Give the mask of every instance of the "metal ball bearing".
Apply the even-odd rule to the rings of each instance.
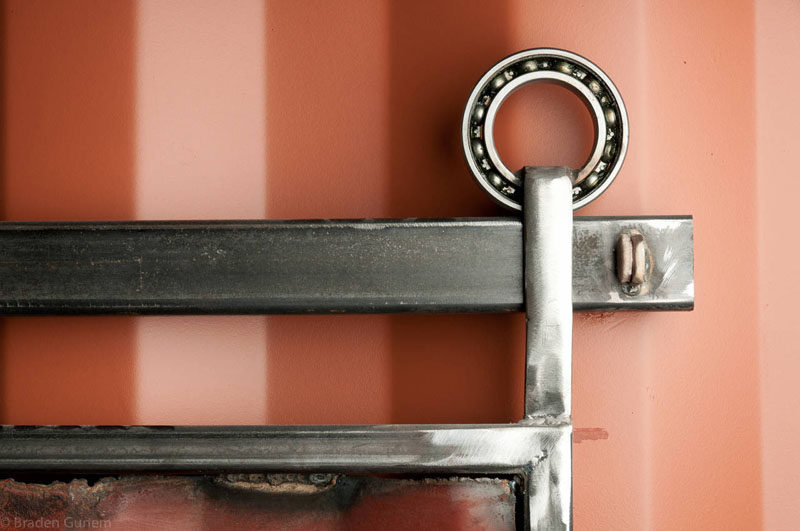
[[[500,204],[515,210],[521,210],[522,182],[518,174],[509,170],[501,160],[495,146],[493,128],[498,109],[511,93],[525,84],[536,82],[549,82],[562,85],[577,94],[584,102],[592,114],[595,131],[595,141],[593,150],[584,166],[578,171],[573,191],[573,209],[577,209],[597,198],[611,183],[621,168],[628,145],[629,127],[627,114],[619,92],[609,78],[593,63],[574,53],[556,49],[539,48],[523,51],[505,58],[484,74],[470,95],[462,121],[463,146],[469,167],[479,184]]]

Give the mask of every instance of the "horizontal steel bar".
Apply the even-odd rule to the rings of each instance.
[[[245,471],[384,473],[476,473],[497,474],[514,473],[543,461],[562,439],[571,437],[571,425],[535,426],[524,424],[494,425],[284,426],[146,427],[78,427],[52,426],[34,427],[0,426],[0,471],[77,473],[174,472],[218,473]]]
[[[512,218],[482,219],[319,221],[232,221],[168,222],[0,223],[0,315],[58,314],[171,314],[300,313],[499,312],[523,310],[522,240],[521,221]],[[692,221],[690,217],[634,218],[575,218],[573,301],[575,310],[661,309],[680,310],[693,308],[693,274]],[[636,228],[645,236],[652,254],[652,284],[647,293],[634,297],[623,293],[614,273],[614,247],[619,231]]]

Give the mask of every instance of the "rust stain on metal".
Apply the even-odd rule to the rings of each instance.
[[[606,321],[616,314],[616,312],[585,312],[583,313],[575,314],[573,318],[577,321],[581,321],[589,323],[602,323]]]
[[[573,443],[578,444],[587,440],[606,440],[610,437],[608,431],[602,428],[575,428],[573,431]]]
[[[317,494],[335,487],[339,476],[332,474],[317,473],[315,474],[229,474],[217,477],[213,480],[217,486],[253,492],[281,494]]]
[[[0,529],[22,529],[36,527],[63,528],[81,528],[264,529],[405,529],[419,526],[438,529],[514,529],[517,504],[515,483],[510,480],[494,478],[401,478],[337,475],[328,473],[306,474],[231,474],[219,476],[124,476],[120,478],[105,478],[91,484],[85,479],[45,484],[16,481],[12,479],[0,480]]]
[[[18,482],[12,479],[0,480],[0,514],[6,517],[27,517],[33,515],[46,518],[53,518],[63,514],[70,515],[74,517],[101,519],[108,516],[100,506],[100,502],[114,489],[114,479],[104,479],[90,486],[86,480],[74,480],[68,483],[54,482],[46,485]]]

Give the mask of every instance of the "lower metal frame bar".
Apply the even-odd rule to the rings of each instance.
[[[511,218],[479,219],[322,221],[271,221],[67,223],[0,223],[0,315],[71,314],[176,314],[295,313],[500,312],[524,310],[522,222]],[[691,310],[694,298],[693,277],[692,221],[690,217],[630,217],[626,218],[575,218],[573,233],[573,306],[576,311],[645,310]],[[623,292],[615,273],[614,249],[620,232],[635,229],[644,234],[653,257],[648,292],[633,297]]]
[[[571,503],[569,464],[571,452],[571,425],[539,426],[523,422],[518,424],[482,425],[283,426],[197,427],[35,427],[7,426],[0,428],[0,467],[6,474],[31,473],[54,474],[183,473],[217,474],[243,472],[315,472],[381,474],[443,474],[516,475],[522,480],[526,504],[524,528],[551,529],[568,520]]]
[[[210,426],[144,427],[42,426],[38,427],[0,426],[0,469],[7,471],[83,473],[159,472],[217,473],[255,471],[394,473],[468,473],[499,474],[516,473],[542,460],[562,437],[570,437],[569,426],[538,426],[522,423],[491,425],[277,426]]]

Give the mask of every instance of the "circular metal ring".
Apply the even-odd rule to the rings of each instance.
[[[627,150],[629,131],[627,113],[620,94],[609,78],[594,64],[581,56],[564,50],[540,48],[523,51],[507,57],[486,72],[471,93],[463,116],[462,127],[463,148],[471,171],[478,182],[498,204],[521,211],[522,183],[520,176],[507,168],[500,158],[494,140],[494,124],[497,113],[504,100],[519,87],[532,82],[551,82],[566,87],[580,97],[591,112],[595,131],[594,147],[587,161],[578,172],[573,191],[573,210],[580,208],[598,197],[611,183],[621,168]]]

